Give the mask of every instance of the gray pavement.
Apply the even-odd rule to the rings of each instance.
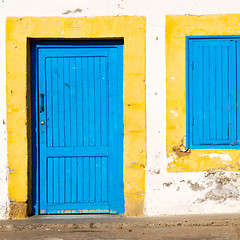
[[[222,215],[192,215],[178,216],[146,217],[131,217],[104,215],[47,216],[33,217],[23,220],[10,220],[0,221],[0,240],[33,239],[61,240],[78,239],[92,239],[96,240],[103,239],[171,239],[196,239],[200,240],[207,239],[240,239],[240,214],[226,214]]]
[[[167,227],[161,227],[145,228],[137,227],[133,229],[129,228],[122,229],[88,230],[71,230],[61,229],[51,230],[53,229],[45,230],[31,230],[33,231],[26,230],[19,232],[10,231],[8,232],[0,232],[0,240],[15,240],[17,239],[22,240],[26,239],[39,240],[45,239],[50,240],[68,240],[72,239],[89,240],[96,239],[94,240],[106,239],[110,240],[116,239],[120,240],[127,239],[139,239],[143,240],[148,239],[174,239],[196,239],[200,240],[207,239],[216,239],[214,240],[223,239],[230,239],[235,240],[240,239],[238,234],[239,230],[238,228],[229,226],[210,226],[206,227],[200,226],[171,226]]]

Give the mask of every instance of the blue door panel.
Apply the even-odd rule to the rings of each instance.
[[[76,213],[124,213],[122,148],[123,134],[122,81],[122,45],[88,46],[63,44],[58,48],[55,42],[54,47],[37,43],[31,49],[36,51],[36,72],[38,83],[35,87],[36,99],[36,129],[38,141],[36,153],[40,153],[36,162],[40,180],[35,182],[39,187],[39,191],[36,195],[35,211],[41,214]]]
[[[213,148],[217,146],[227,145],[230,146],[236,144],[236,110],[237,112],[236,99],[237,78],[236,71],[236,41],[229,39],[203,39],[199,40],[193,39],[189,39],[188,60],[188,93],[189,113],[188,123],[190,134],[189,136],[191,140],[188,143],[190,148]]]

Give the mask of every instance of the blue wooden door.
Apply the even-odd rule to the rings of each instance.
[[[71,44],[54,42],[54,44],[46,43],[35,43],[37,77],[36,92],[36,127],[38,142],[38,155],[39,191],[36,204],[40,214],[79,213],[124,213],[123,184],[123,118],[122,95],[122,80],[123,48],[119,42],[103,43],[99,42],[79,44],[75,43]]]

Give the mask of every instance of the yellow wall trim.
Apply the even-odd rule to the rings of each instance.
[[[185,35],[240,35],[240,14],[227,14],[225,15],[208,15],[194,16],[170,15],[166,17],[166,70],[167,106],[167,155],[173,159],[168,165],[168,172],[204,171],[208,170],[211,171],[221,170],[232,171],[239,171],[240,167],[239,154],[239,150],[223,150],[211,149],[193,150],[188,153],[179,152],[180,148],[184,148],[186,132],[186,101],[185,78]]]
[[[30,122],[27,117],[29,104],[27,99],[29,99],[27,74],[28,74],[27,58],[28,54],[27,38],[64,38],[68,39],[119,38],[124,38],[124,66],[123,89],[124,119],[124,184],[125,206],[125,215],[143,215],[145,187],[146,143],[145,104],[145,17],[119,16],[117,17],[91,17],[73,18],[51,17],[13,17],[7,18],[6,27],[6,69],[7,113],[8,153],[8,164],[10,172],[9,179],[9,197],[11,202],[20,204],[11,204],[11,206],[21,206],[22,202],[25,209],[28,201],[29,188],[31,188],[29,183],[31,174],[27,173],[31,170],[30,166],[31,160],[31,145]],[[19,214],[13,209],[11,218],[25,217],[25,213]]]

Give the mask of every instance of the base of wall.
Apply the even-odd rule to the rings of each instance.
[[[211,171],[188,173],[161,173],[155,169],[146,169],[152,173],[147,175],[146,182],[146,192],[145,215],[149,216],[172,215],[197,214],[212,214],[235,213],[240,213],[240,204],[239,206],[240,198],[240,174],[237,172]]]
[[[10,202],[10,207],[9,218],[11,219],[22,218],[26,218],[28,214],[26,213],[28,213],[27,208],[27,203],[17,202]]]

